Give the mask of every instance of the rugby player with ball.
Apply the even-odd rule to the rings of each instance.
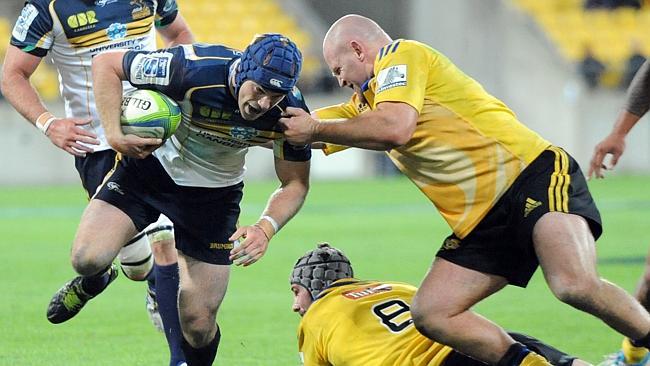
[[[243,52],[219,45],[189,44],[156,51],[106,52],[94,58],[92,69],[95,82],[94,92],[101,121],[110,145],[123,155],[112,174],[86,208],[74,240],[72,255],[73,268],[81,275],[92,275],[109,265],[129,238],[163,213],[173,221],[180,269],[179,314],[183,337],[182,347],[188,365],[211,365],[216,356],[221,333],[216,323],[216,314],[225,294],[232,261],[247,267],[261,258],[274,234],[298,212],[308,192],[311,151],[309,145],[295,146],[288,144],[278,123],[282,110],[292,107],[308,110],[301,94],[295,87],[301,68],[302,56],[295,44],[281,34],[265,34],[256,37]],[[168,140],[123,133],[124,120],[120,124],[120,105],[126,103],[127,117],[131,108],[144,101],[122,100],[122,81],[128,81],[133,86],[162,93],[176,102],[181,108],[181,119],[175,132]],[[262,145],[273,140],[274,165],[281,185],[272,194],[257,223],[236,228],[242,195],[245,156],[250,146]],[[154,98],[146,102],[157,105],[141,116],[142,120],[158,111],[159,105]],[[131,128],[139,123],[127,119],[127,127]],[[242,243],[235,248],[234,242],[238,240]]]

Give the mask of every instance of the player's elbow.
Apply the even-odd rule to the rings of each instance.
[[[402,103],[381,103],[375,116],[380,122],[377,130],[379,134],[379,142],[387,149],[397,148],[406,144],[410,141],[416,128],[418,117],[418,112],[409,105]]]
[[[404,145],[408,143],[411,139],[413,135],[415,128],[415,123],[398,123],[394,124],[391,124],[392,128],[383,136],[383,142],[385,146],[389,149],[396,148]]]
[[[100,76],[107,76],[113,73],[117,78],[123,79],[122,62],[125,51],[109,51],[98,54],[97,56],[93,57],[91,70],[92,68],[93,81]]]
[[[391,137],[389,141],[389,143],[393,145],[392,148],[396,148],[397,147],[402,146],[409,142],[412,136],[412,134],[407,131],[395,131],[395,132]]]

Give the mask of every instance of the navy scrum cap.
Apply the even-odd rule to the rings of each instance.
[[[350,261],[342,252],[326,243],[319,243],[316,249],[308,252],[297,261],[290,276],[290,283],[300,285],[304,287],[311,293],[312,299],[316,299],[322,290],[328,287],[335,281],[340,279],[353,277],[353,271]]]
[[[238,93],[239,89],[245,80],[252,80],[266,89],[271,91],[287,93],[291,91],[296,84],[300,73],[302,62],[302,54],[296,45],[288,38],[280,34],[272,33],[268,33],[256,36],[252,43],[248,45],[241,55],[241,59],[235,79],[236,92]]]

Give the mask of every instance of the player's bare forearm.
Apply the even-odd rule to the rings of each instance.
[[[40,62],[40,58],[25,53],[14,46],[10,46],[7,50],[5,60],[3,66],[3,73],[1,86],[3,95],[14,108],[25,118],[33,124],[40,115],[47,111],[38,93],[31,84],[29,80],[35,70]]]
[[[114,141],[123,136],[119,122],[123,89],[122,82],[125,78],[122,69],[123,52],[112,52],[99,55],[93,59],[92,70],[94,87],[93,88],[97,109],[109,143],[113,146]]]
[[[640,119],[641,117],[635,114],[631,113],[626,110],[623,110],[618,117],[612,130],[610,134],[617,136],[621,138],[625,138],[629,132]]]
[[[283,227],[301,208],[307,195],[309,188],[309,178],[310,162],[294,162],[281,160],[276,158],[276,172],[282,184],[273,193],[270,197],[262,216],[269,216],[275,220],[279,228]]]
[[[88,152],[93,152],[92,148],[86,145],[95,145],[99,143],[94,134],[79,127],[86,124],[91,120],[68,117],[58,118],[48,111],[42,102],[38,93],[30,83],[30,77],[39,65],[41,58],[24,52],[13,46],[8,49],[3,69],[4,75],[2,82],[2,88],[5,96],[16,110],[45,134],[55,146],[75,156],[83,156]]]
[[[635,76],[628,90],[626,99],[623,110],[620,114],[610,134],[624,138],[639,120],[650,108],[650,64],[647,60],[638,71]]]
[[[391,149],[401,145],[395,142],[391,132],[386,130],[387,124],[383,120],[375,119],[365,113],[353,119],[334,122],[322,123],[318,124],[314,138],[315,140],[365,149],[382,151]]]
[[[625,151],[625,138],[634,126],[647,111],[650,107],[650,64],[647,60],[636,74],[628,90],[626,101],[623,109],[619,115],[609,135],[596,145],[590,163],[590,167],[588,173],[588,177],[604,178],[603,170],[610,170],[614,168]],[[604,163],[607,155],[611,155],[609,166]]]
[[[15,109],[25,118],[34,124],[37,118],[47,110],[36,91],[30,83],[29,80],[20,75],[12,75],[10,76],[3,77],[2,90],[4,96]]]
[[[229,240],[239,240],[239,244],[230,253],[230,258],[238,266],[248,266],[259,260],[265,253],[272,238],[280,228],[286,224],[299,210],[303,204],[309,188],[309,162],[289,162],[275,158],[276,172],[281,182],[281,186],[272,194],[263,213],[260,218],[255,224],[238,228]]]
[[[650,108],[650,62],[646,60],[633,79],[628,90],[627,96],[624,108],[628,112],[641,118]]]
[[[591,159],[587,176],[590,178],[594,177],[599,178],[604,178],[604,171],[613,169],[617,164],[624,152],[626,147],[625,138],[629,132],[640,118],[640,117],[623,109],[620,114],[610,134],[595,146],[593,154]],[[610,164],[605,164],[605,157],[610,155]]]
[[[328,119],[326,123],[315,119],[302,109],[288,107],[279,122],[284,131],[285,138],[292,144],[298,146],[316,141],[375,150],[389,150],[407,143],[414,133],[419,115],[416,109],[405,103],[395,102],[384,102],[377,105],[376,109],[348,119]]]
[[[159,32],[164,40],[167,47],[175,46],[181,44],[190,44],[194,42],[194,37],[187,23],[181,15],[182,14],[178,14],[174,21],[166,27],[158,28]]]

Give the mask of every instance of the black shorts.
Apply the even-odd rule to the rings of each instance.
[[[156,221],[161,213],[167,216],[174,224],[176,247],[186,255],[201,261],[214,264],[225,265],[233,263],[227,258],[234,244],[227,239],[235,232],[240,210],[239,204],[243,194],[243,183],[221,188],[190,187],[177,185],[169,176],[156,158],[151,156],[144,159],[123,158],[94,198],[102,200],[120,209],[130,217],[139,232],[151,223]]]
[[[469,269],[505,277],[511,284],[522,287],[526,286],[538,266],[538,260],[533,246],[532,233],[536,222],[547,212],[563,212],[581,216],[586,219],[593,235],[596,239],[602,234],[602,228],[600,214],[589,192],[585,178],[577,162],[562,149],[555,147],[551,147],[540,154],[521,174],[483,219],[465,238],[461,239],[453,234],[446,238],[437,256]]]
[[[530,350],[544,357],[554,366],[570,366],[576,358],[568,355],[563,352],[552,347],[532,337],[523,334],[508,332],[516,341],[525,345]],[[485,366],[486,364],[464,355],[456,351],[452,351],[442,362],[439,366]]]
[[[75,167],[79,174],[83,186],[87,193],[89,199],[96,193],[98,188],[102,183],[105,178],[116,166],[116,151],[109,149],[92,153],[87,153],[85,157],[81,157],[75,156]]]

